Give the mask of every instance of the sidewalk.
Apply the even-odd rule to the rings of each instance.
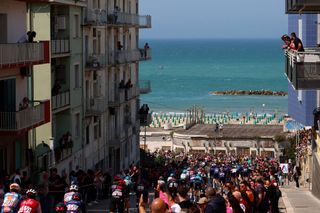
[[[295,184],[296,183],[292,182],[288,185],[290,186],[285,186],[281,188],[282,194],[282,201],[286,208],[286,212],[289,213],[310,213],[319,212],[320,210],[320,200],[319,200],[313,196],[311,192],[307,188],[303,187],[303,186],[298,189],[295,188]]]

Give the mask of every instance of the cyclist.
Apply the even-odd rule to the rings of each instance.
[[[84,203],[84,202],[81,201],[81,197],[80,193],[76,193],[72,195],[72,199],[65,204],[66,206],[66,213],[86,213],[86,207]]]
[[[73,185],[70,186],[69,191],[70,192],[65,193],[64,198],[64,203],[66,203],[71,200],[72,200],[72,196],[76,193],[78,192],[78,186],[73,184]]]
[[[26,193],[26,199],[21,202],[19,211],[17,212],[20,213],[42,213],[41,208],[40,202],[36,200],[36,196],[37,192],[33,189],[28,189]]]
[[[16,183],[12,183],[9,188],[10,188],[10,192],[9,192],[5,194],[3,203],[1,209],[1,213],[15,213],[18,211],[22,197],[20,193],[20,186]]]

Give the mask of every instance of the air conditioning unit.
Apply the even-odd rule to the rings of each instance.
[[[56,29],[59,30],[66,30],[66,17],[64,16],[56,16]]]

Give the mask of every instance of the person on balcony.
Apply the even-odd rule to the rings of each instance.
[[[118,13],[120,12],[120,8],[117,6],[116,5],[113,11],[113,18],[114,24],[117,24],[118,18]]]
[[[30,43],[34,42],[34,38],[36,37],[36,33],[37,32],[33,31],[29,34],[28,38],[28,42]]]
[[[281,38],[284,43],[285,44],[281,47],[284,49],[288,49],[290,45],[291,41],[290,42],[290,37],[286,34],[281,37]]]
[[[31,36],[31,31],[28,31],[27,33],[20,37],[20,39],[16,42],[19,43],[27,43],[29,39],[30,34]]]
[[[148,51],[150,48],[148,43],[145,43],[144,48],[144,56],[146,61],[148,54],[147,56]]]
[[[295,32],[292,32],[291,35],[291,39],[295,40],[293,41],[295,46],[296,51],[299,52],[304,52],[304,48],[301,40],[297,37]]]
[[[122,50],[123,46],[120,41],[117,41],[117,50],[120,51]]]

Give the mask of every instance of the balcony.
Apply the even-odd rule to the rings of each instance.
[[[150,48],[145,50],[146,49],[141,48],[139,49],[140,55],[140,59],[138,60],[142,61],[151,60],[152,56],[152,52]]]
[[[116,107],[121,106],[119,105],[125,102],[125,93],[124,89],[118,89],[120,90],[116,90],[119,92],[115,92],[115,94],[113,98],[110,99],[108,103],[110,107]]]
[[[0,67],[1,69],[23,67],[32,65],[49,63],[50,62],[49,53],[49,44],[48,40],[43,42],[35,43],[14,43],[0,44]]]
[[[70,106],[70,91],[64,91],[66,92],[62,92],[56,95],[52,96],[52,109],[55,113],[56,112],[62,111],[69,108]]]
[[[0,112],[0,135],[15,135],[27,132],[27,131],[42,125],[46,123],[50,122],[50,102],[51,101],[47,100],[45,101],[41,101],[38,105],[32,106],[22,110],[15,112]]]
[[[133,50],[117,50],[111,51],[110,50],[108,59],[109,65],[113,65],[122,64],[139,61],[141,57],[141,55],[140,51],[137,49]]]
[[[140,80],[139,82],[140,94],[147,94],[151,92],[151,81],[149,80]]]
[[[286,64],[286,75],[289,81],[292,83],[296,90],[307,90],[320,89],[320,49],[306,49],[305,52],[300,52],[298,53],[290,51],[285,50]]]
[[[51,49],[52,57],[56,57],[62,55],[69,55],[70,53],[69,39],[54,39],[56,40],[51,40]],[[54,56],[55,55],[57,56]]]
[[[89,56],[89,57],[86,62],[86,69],[89,70],[97,70],[106,66],[107,62],[106,64],[107,59],[106,61],[106,55],[93,55]]]
[[[21,1],[29,3],[52,3],[56,4],[71,5],[83,7],[86,7],[87,5],[86,0],[75,0],[77,1],[71,0],[18,0]]]
[[[112,11],[108,11],[107,20],[108,26],[113,27],[122,27],[126,26],[128,27],[133,26],[131,27],[147,28],[151,28],[151,16],[149,15],[143,15],[141,16],[137,14],[132,14],[124,12],[117,12],[117,14],[116,14]]]
[[[106,25],[107,23],[107,14],[106,10],[100,9],[93,9],[87,8],[86,11],[85,15],[84,22],[85,25],[94,26],[99,26]]]
[[[139,96],[139,90],[137,86],[133,86],[129,88],[126,88],[125,91],[125,100],[128,101],[129,101]]]
[[[289,14],[301,14],[305,13],[314,14],[320,13],[320,1],[318,0],[286,0],[286,13]]]
[[[99,115],[107,111],[108,107],[108,105],[107,101],[105,97],[100,97],[102,98],[92,98],[87,100],[86,109],[86,114],[89,116],[95,115]]]

